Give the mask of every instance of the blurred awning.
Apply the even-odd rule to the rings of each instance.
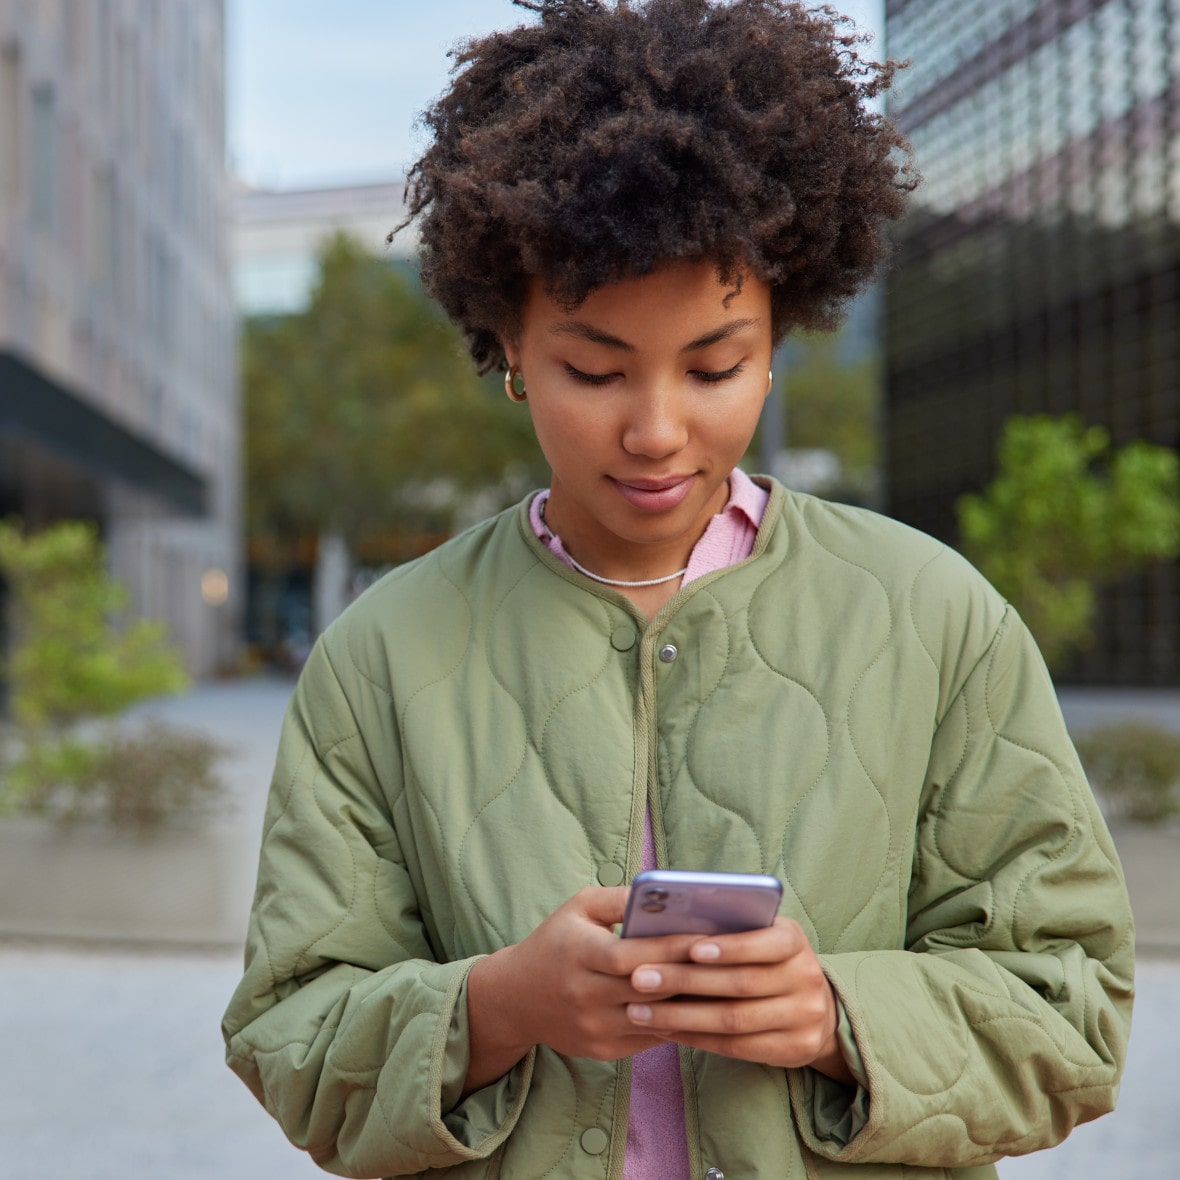
[[[46,377],[11,352],[0,352],[0,440],[18,443],[23,439],[51,452],[96,478],[118,481],[159,497],[171,511],[200,517],[208,511],[207,479],[142,436],[135,434]]]

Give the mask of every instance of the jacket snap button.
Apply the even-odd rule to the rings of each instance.
[[[715,1167],[710,1167],[705,1174],[706,1180],[725,1180],[724,1172],[720,1169]]]
[[[602,1153],[609,1145],[609,1137],[605,1131],[599,1128],[590,1128],[583,1133],[580,1140],[581,1146],[588,1154],[597,1155]]]
[[[619,626],[611,634],[610,641],[613,648],[621,653],[629,650],[635,645],[637,638],[635,631],[627,626]]]
[[[611,887],[623,884],[625,877],[624,870],[618,865],[614,863],[605,863],[598,869],[598,879],[601,885]]]
[[[667,663],[671,663],[677,659],[678,655],[678,650],[676,646],[670,643],[662,646],[659,650],[658,657],[661,662]]]

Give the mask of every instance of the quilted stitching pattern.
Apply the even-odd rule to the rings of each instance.
[[[521,514],[491,522],[380,583],[325,637],[300,685],[285,734],[268,820],[247,975],[226,1019],[232,1062],[297,1140],[335,1169],[486,1174],[492,1154],[505,1175],[601,1175],[607,1159],[579,1151],[580,1131],[610,1122],[615,1067],[538,1052],[528,1106],[531,1061],[443,1118],[441,1094],[457,1095],[465,1017],[462,982],[471,959],[521,937],[607,863],[633,868],[639,858],[634,799],[652,797],[669,864],[774,872],[787,884],[784,906],[820,948],[852,1022],[871,1088],[870,1121],[851,1144],[827,1141],[810,1116],[821,1079],[693,1054],[702,1153],[739,1170],[747,1142],[772,1151],[790,1176],[817,1176],[922,1175],[943,1171],[902,1166],[923,1159],[967,1167],[1043,1141],[1046,1127],[1108,1102],[1126,1035],[1111,1000],[1127,998],[1127,926],[1117,868],[1051,703],[1053,690],[1002,603],[958,558],[929,539],[866,514],[776,492],[767,519],[783,514],[756,559],[699,582],[626,653],[610,646],[611,631],[634,621],[623,601],[585,585],[521,533]],[[1013,1075],[1011,1046],[1018,1041],[1034,1061]],[[666,666],[653,653],[673,641],[681,657]],[[1075,904],[1052,890],[1087,881]],[[981,1110],[980,1093],[1008,1092]]]

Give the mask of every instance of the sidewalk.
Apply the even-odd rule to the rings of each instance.
[[[241,969],[236,957],[152,954],[48,948],[24,949],[0,945],[0,1173],[4,1180],[308,1180],[324,1174],[285,1141],[279,1129],[225,1065],[217,1024]],[[1175,1180],[1180,1174],[1180,1154],[1168,1132],[1180,1080],[1180,961],[1149,961],[1141,964],[1135,1023],[1118,1111],[1078,1129],[1061,1147],[999,1164],[1000,1180]]]
[[[1133,720],[1158,725],[1180,734],[1180,689],[1090,688],[1061,687],[1058,691],[1058,697],[1067,725],[1075,736],[1097,726],[1123,720]]]
[[[1136,919],[1136,943],[1141,954],[1163,954],[1180,959],[1180,826],[1152,827],[1124,822],[1111,822],[1111,831],[1124,869]],[[1075,736],[1102,725],[1131,719],[1168,728],[1180,734],[1180,690],[1062,688],[1058,694],[1065,720]]]

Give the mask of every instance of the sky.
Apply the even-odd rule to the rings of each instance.
[[[462,39],[521,22],[529,16],[506,0],[257,0],[226,0],[227,36],[228,155],[231,171],[251,186],[276,189],[292,189],[398,180],[426,144],[422,130],[415,129],[416,115],[446,88],[450,63],[446,52]],[[853,18],[865,32],[876,33],[883,24],[883,0],[832,0],[833,7]]]

